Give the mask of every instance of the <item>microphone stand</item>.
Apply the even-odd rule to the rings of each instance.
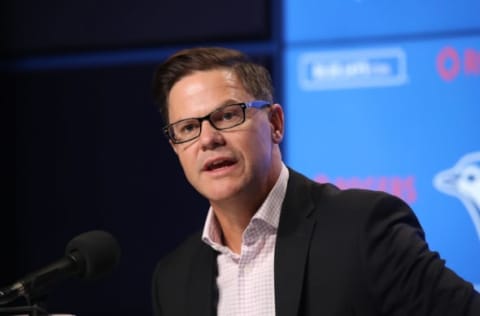
[[[30,316],[41,316],[48,315],[48,312],[37,304],[33,304],[35,305],[26,306],[6,307],[0,307],[0,315],[16,315],[27,314]]]
[[[0,307],[0,316],[26,315],[25,314],[31,316],[48,316],[49,314],[44,307],[41,306],[39,302],[33,302],[28,295],[23,295],[23,298],[25,298],[27,305],[16,306],[12,306]]]

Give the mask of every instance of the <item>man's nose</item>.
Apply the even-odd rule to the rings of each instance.
[[[200,142],[204,148],[209,148],[216,147],[220,145],[224,144],[224,139],[222,133],[218,130],[212,126],[211,122],[207,120],[205,120],[201,123],[202,125],[201,132],[199,138]]]

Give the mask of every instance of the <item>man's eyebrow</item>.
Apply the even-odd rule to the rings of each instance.
[[[208,113],[205,115],[208,115],[217,110],[223,107],[228,105],[244,103],[244,102],[238,100],[232,99],[228,99],[224,101],[219,103],[219,105],[217,106],[212,110]],[[188,117],[177,120],[175,122],[171,122],[174,123],[185,120],[193,119],[197,119],[202,117],[204,116],[198,116],[194,117]]]
[[[225,101],[224,101],[221,103],[220,104],[217,108],[228,105],[242,103],[242,101],[237,100],[233,99],[229,99]]]

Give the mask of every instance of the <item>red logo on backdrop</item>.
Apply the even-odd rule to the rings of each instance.
[[[442,49],[437,56],[436,63],[437,70],[441,78],[446,81],[452,81],[462,74],[468,76],[476,76],[480,75],[480,51],[473,48],[468,48],[462,51],[451,46],[447,46]]]
[[[417,197],[417,193],[415,185],[415,180],[414,176],[400,177],[396,176],[390,177],[383,176],[377,177],[368,177],[364,178],[354,177],[348,178],[338,177],[335,179],[329,179],[328,176],[322,174],[315,177],[315,181],[321,183],[331,182],[341,189],[357,188],[384,191],[396,196],[408,203],[412,203],[416,201]]]

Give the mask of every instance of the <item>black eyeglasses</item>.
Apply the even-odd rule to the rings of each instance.
[[[210,122],[211,126],[218,130],[223,130],[235,127],[245,122],[245,112],[246,108],[255,108],[260,109],[271,105],[271,102],[260,100],[255,100],[253,101],[226,105],[216,109],[204,117],[196,118],[188,118],[167,125],[162,129],[165,134],[173,143],[177,144],[190,141],[200,136],[201,132],[202,122],[207,119]]]

